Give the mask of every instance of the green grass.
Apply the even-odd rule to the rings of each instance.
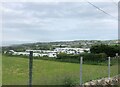
[[[59,62],[43,60],[34,60],[33,63],[33,84],[36,85],[64,85],[66,81],[70,81],[74,84],[79,84],[80,65],[79,64],[71,63]],[[27,58],[15,57],[2,56],[2,76],[3,76],[2,80],[2,84],[5,85],[28,85],[28,66],[29,60]],[[107,66],[93,65],[89,65],[83,64],[83,82],[104,77],[107,77],[107,73],[108,71]],[[118,67],[117,65],[113,65],[112,67],[111,65],[111,76],[117,75],[118,73]]]
[[[0,52],[0,86],[2,86],[2,56]]]

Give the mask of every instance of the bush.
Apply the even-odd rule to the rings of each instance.
[[[98,53],[100,54],[87,53],[81,54],[77,55],[79,54],[74,55],[62,53],[58,54],[58,59],[57,60],[64,62],[78,63],[80,63],[80,58],[82,55],[84,63],[88,63],[88,62],[93,64],[97,64],[98,63],[103,62],[107,59],[107,55],[104,53]]]
[[[76,85],[75,81],[71,78],[69,76],[65,76],[63,80],[63,87],[75,87]]]
[[[69,55],[65,53],[61,53],[57,55],[57,57],[58,59],[67,58],[68,56]]]

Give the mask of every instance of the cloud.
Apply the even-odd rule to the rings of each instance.
[[[28,3],[19,2],[11,3],[13,2],[6,3],[6,2],[2,4],[3,22],[3,41],[34,41],[48,41],[65,40],[84,39],[117,39],[117,32],[118,26],[117,28],[117,23],[116,19],[109,16],[98,10],[89,4],[85,2],[80,2],[78,3],[74,2],[70,2],[50,3],[44,3],[26,2]],[[95,2],[93,3],[110,14],[117,18],[117,10],[114,4],[112,3],[107,3],[103,2],[99,3]]]
[[[5,0],[2,2],[47,2],[45,3],[52,2],[57,2],[55,3],[62,2],[85,2],[85,0],[19,0],[21,1],[15,0]],[[90,0],[88,1],[95,2],[114,2],[112,1],[117,2],[120,0],[112,0],[114,1],[108,0]]]

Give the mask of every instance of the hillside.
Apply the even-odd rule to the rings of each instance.
[[[66,41],[52,42],[42,42],[32,43],[28,43],[16,45],[15,44],[10,46],[3,46],[2,48],[3,52],[5,50],[10,50],[23,51],[27,49],[30,49],[39,50],[37,49],[42,50],[51,50],[57,47],[73,47],[74,49],[74,47],[78,48],[76,47],[81,48],[90,48],[92,45],[101,44],[115,45],[119,43],[118,42],[117,40],[103,40],[105,41],[97,40],[78,40],[74,41]]]

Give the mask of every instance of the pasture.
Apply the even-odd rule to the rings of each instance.
[[[34,60],[33,63],[33,85],[64,85],[70,83],[75,84],[79,84],[80,78],[79,79],[80,69],[80,64],[72,63],[58,62],[54,61],[40,60]],[[26,58],[16,57],[2,56],[2,84],[5,85],[28,85],[28,68],[29,60]],[[83,64],[83,82],[89,81],[94,79],[98,79],[103,77],[107,77],[108,73],[108,68],[107,66],[95,65],[91,65]],[[118,64],[111,66],[111,76],[114,76],[118,74]]]

